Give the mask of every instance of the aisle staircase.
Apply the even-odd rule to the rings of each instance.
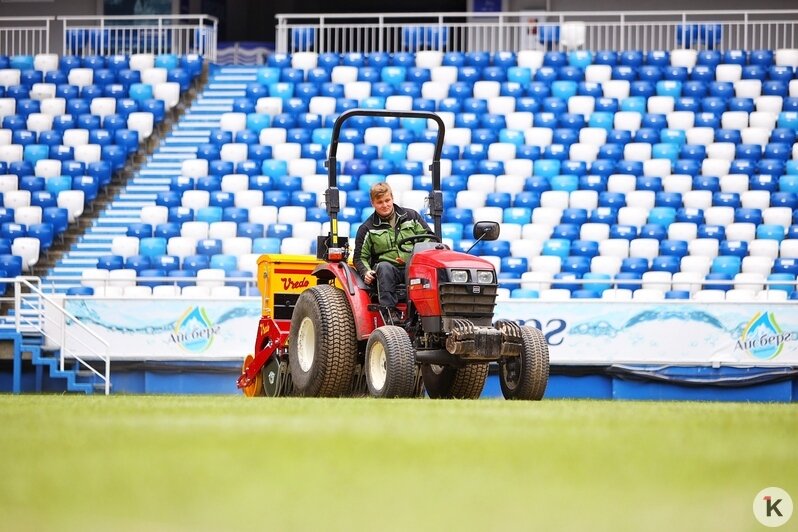
[[[86,230],[42,278],[40,288],[43,294],[36,295],[34,290],[22,289],[29,293],[25,303],[18,306],[23,314],[22,321],[29,324],[21,329],[15,326],[16,318],[12,313],[6,320],[6,327],[0,331],[0,338],[14,342],[14,370],[12,380],[12,391],[19,393],[22,386],[21,379],[22,358],[29,359],[37,369],[34,388],[41,392],[45,371],[49,379],[62,382],[68,392],[91,394],[99,390],[108,392],[110,384],[84,364],[74,360],[64,363],[58,350],[46,348],[43,317],[44,294],[65,294],[72,288],[81,287],[81,275],[84,270],[96,267],[98,257],[111,254],[114,237],[126,234],[130,224],[140,222],[141,207],[156,204],[157,193],[170,190],[171,178],[180,175],[183,160],[195,158],[198,146],[208,142],[211,129],[218,127],[222,113],[233,111],[233,99],[245,96],[246,83],[256,80],[256,67],[212,67],[207,82],[185,112],[178,119],[170,131],[166,132],[152,153],[143,157],[138,168],[105,206],[100,208]]]
[[[112,200],[109,205],[100,212],[85,233],[59,261],[48,271],[43,280],[45,290],[65,294],[69,288],[79,286],[81,273],[86,269],[95,267],[99,256],[112,254],[112,242],[114,237],[126,234],[129,224],[140,222],[141,207],[155,204],[157,193],[169,190],[171,179],[180,175],[182,161],[195,158],[198,146],[208,142],[211,129],[219,127],[220,118],[223,113],[232,111],[234,98],[244,97],[246,84],[256,80],[256,67],[218,67],[212,66],[207,83],[187,110],[164,137],[151,155],[147,156],[140,167]]]
[[[22,378],[23,358],[28,358],[35,369],[33,391],[62,391],[89,394],[97,392],[110,393],[110,363],[109,344],[63,308],[62,301],[56,296],[43,294],[37,277],[16,277],[14,284],[15,309],[0,324],[0,340],[10,341],[13,348],[13,362],[11,392],[17,394],[23,390]],[[69,332],[64,324],[69,320],[73,327]],[[45,370],[47,381],[45,385]]]

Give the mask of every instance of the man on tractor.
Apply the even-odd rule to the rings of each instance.
[[[376,211],[359,227],[356,237],[354,252],[354,265],[368,286],[376,283],[379,305],[385,309],[391,321],[397,323],[402,321],[401,312],[396,308],[398,297],[396,291],[397,285],[405,283],[405,266],[410,253],[408,249],[402,250],[396,245],[404,238],[414,235],[432,234],[432,230],[417,211],[394,204],[392,189],[386,182],[380,182],[373,185],[370,190],[371,203]]]

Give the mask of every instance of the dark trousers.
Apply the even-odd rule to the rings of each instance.
[[[398,301],[396,291],[397,285],[404,284],[404,270],[398,268],[392,264],[387,262],[378,262],[375,267],[377,289],[379,304],[389,308],[395,308]]]

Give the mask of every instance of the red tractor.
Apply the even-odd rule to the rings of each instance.
[[[263,366],[263,381],[272,383],[271,391],[302,396],[346,396],[363,390],[363,383],[372,397],[416,397],[425,392],[432,398],[478,398],[482,392],[491,362],[498,363],[500,386],[506,399],[540,400],[545,392],[549,371],[548,347],[540,330],[507,320],[492,321],[498,284],[493,264],[477,256],[451,250],[441,239],[443,200],[440,183],[440,159],[446,126],[435,113],[355,109],[341,114],[334,124],[328,162],[328,187],[324,197],[331,221],[329,235],[318,237],[317,257],[321,262],[311,271],[316,284],[300,291],[292,310],[286,350],[284,346],[285,334],[258,335],[255,357],[246,364],[238,386],[251,385]],[[393,322],[388,311],[377,304],[374,291],[349,263],[349,238],[338,235],[339,197],[336,156],[339,132],[345,120],[356,115],[422,118],[435,121],[438,131],[431,169],[432,187],[428,201],[435,234],[416,235],[398,243],[411,254],[405,269],[406,284],[400,290],[401,321]],[[494,222],[477,222],[474,227],[474,242],[493,240],[499,237],[499,225]],[[275,380],[286,384],[274,387]]]

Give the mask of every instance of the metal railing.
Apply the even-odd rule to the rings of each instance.
[[[607,286],[611,289],[628,288],[633,291],[639,288],[654,288],[664,293],[670,290],[690,292],[690,302],[700,302],[692,297],[697,291],[708,290],[726,291],[729,286],[736,290],[744,289],[750,291],[751,295],[747,302],[761,301],[760,294],[783,292],[787,294],[798,291],[798,280],[763,279],[719,279],[700,277],[671,278],[666,280],[618,277],[585,279],[577,276],[571,277],[555,277],[553,273],[547,274],[541,270],[537,270],[538,276],[531,278],[519,275],[515,277],[502,277],[499,281],[501,286],[510,290],[520,288],[542,291],[559,286],[567,286],[576,287],[568,290],[584,289],[588,290],[595,289],[602,292]],[[94,277],[88,276],[58,276],[59,281],[71,281],[76,286],[91,287],[95,294],[73,294],[81,297],[120,298],[142,298],[153,301],[156,305],[158,300],[171,300],[175,297],[194,298],[211,298],[230,299],[228,295],[215,296],[192,291],[182,294],[180,290],[175,290],[173,294],[163,295],[124,290],[120,284],[126,283],[131,287],[133,282],[145,285],[153,284],[175,287],[201,285],[209,280],[195,277],[137,277],[133,280],[126,281],[110,279],[106,277]],[[239,297],[260,297],[257,288],[257,279],[252,277],[224,277],[224,283],[239,287]],[[46,293],[54,287],[48,287],[43,280],[41,290]],[[772,302],[779,299],[767,299]]]
[[[14,316],[16,332],[29,335],[33,334],[41,336],[44,342],[44,348],[59,349],[59,368],[63,372],[66,359],[73,359],[103,381],[105,395],[110,394],[110,345],[68,311],[51,295],[47,295],[42,291],[40,278],[19,276],[14,279],[15,312]],[[68,335],[67,328],[63,325],[67,319],[77,325],[95,345],[91,345],[85,340],[73,335]],[[104,371],[99,371],[90,361],[100,362]]]
[[[233,42],[231,43],[220,43],[217,48],[216,63],[220,65],[261,65],[265,63],[265,59],[272,51],[271,47],[266,46],[266,43],[255,43]]]
[[[0,55],[33,55],[41,53],[49,53],[51,47],[49,43],[51,24],[55,17],[0,17]]]
[[[212,61],[216,61],[216,54],[218,30],[218,19],[204,15],[140,15],[136,16],[76,16],[58,17],[63,23],[63,54],[83,56],[90,55],[108,55],[142,53],[162,54],[169,53],[180,55],[191,54],[200,55]]]
[[[218,32],[218,19],[205,15],[140,15],[136,16],[73,16],[51,17],[0,17],[0,55],[33,55],[51,52],[51,30],[55,38],[61,34],[61,48],[52,51],[62,55],[108,55],[142,53],[162,54],[169,53],[180,55],[197,54],[211,61],[216,61]]]
[[[592,290],[598,295],[591,299],[604,301],[620,299],[619,292],[628,291],[630,297],[637,289],[646,289],[647,293],[659,292],[663,299],[668,291],[688,292],[690,297],[679,301],[699,304],[707,299],[702,298],[704,292],[714,292],[725,295],[711,301],[720,303],[787,302],[790,292],[798,291],[798,280],[780,280],[763,278],[758,280],[744,279],[723,279],[689,278],[652,279],[611,277],[607,279],[586,279],[575,277],[554,277],[554,274],[543,274],[533,278],[502,278],[499,283],[511,291],[516,288],[522,288],[540,293],[553,289],[564,289],[570,292],[577,290]],[[735,294],[728,299],[724,296],[732,289]]]
[[[214,279],[191,277],[137,276],[133,279],[113,279],[106,276],[95,276],[88,273],[83,275],[66,275],[58,276],[56,280],[92,289],[93,295],[110,298],[119,298],[140,297],[157,299],[162,296],[135,289],[148,287],[163,286],[179,288],[167,297],[175,297],[182,294],[182,288],[186,286],[205,286],[209,288],[209,293],[203,296],[201,292],[194,291],[192,295],[187,291],[184,297],[214,297],[229,298],[229,295],[214,296],[212,288],[219,286],[234,287],[239,289],[238,297],[244,297],[248,295],[257,294],[257,279],[253,277],[243,277],[227,276],[222,279]],[[42,291],[47,293],[55,290],[54,286],[47,286],[46,281],[42,281]]]
[[[471,52],[476,51],[495,52],[534,49],[557,50],[583,49],[596,50],[668,50],[683,48],[727,50],[732,49],[767,49],[794,48],[798,46],[798,10],[752,10],[748,11],[703,11],[559,12],[529,11],[506,13],[479,13],[473,12],[432,14],[428,13],[356,14],[277,14],[276,51],[281,54],[301,51],[326,52],[388,52],[430,50]]]

